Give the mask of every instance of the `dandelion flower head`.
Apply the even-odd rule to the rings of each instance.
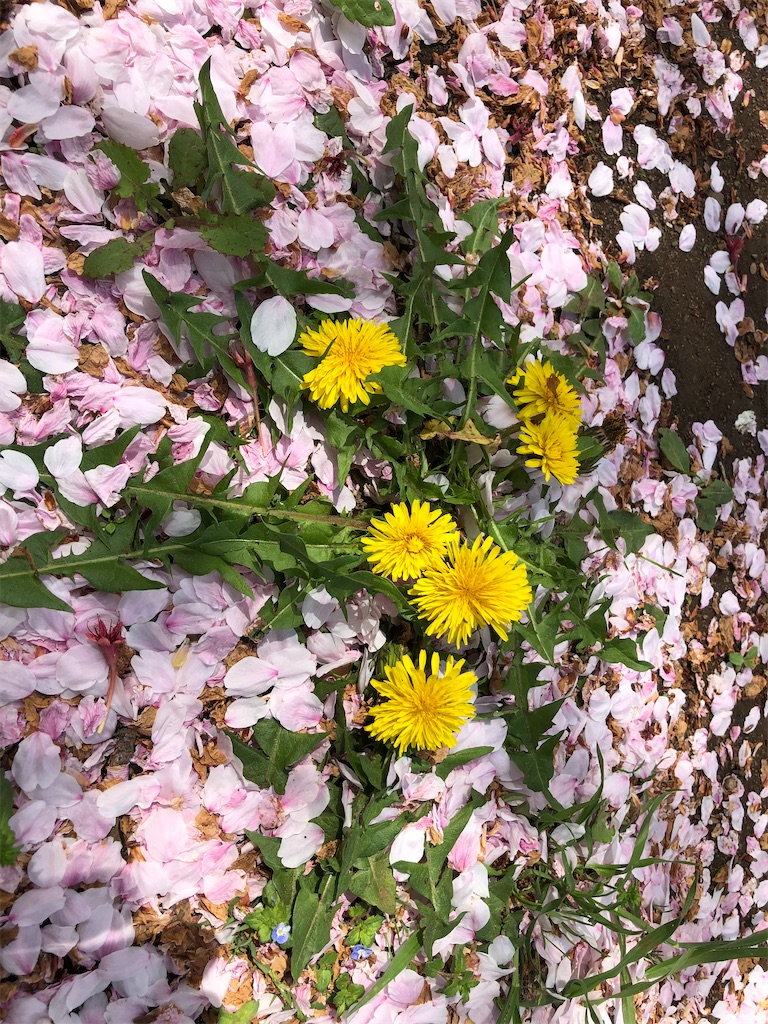
[[[452,543],[446,560],[427,570],[408,592],[421,617],[428,620],[427,634],[442,637],[446,636],[451,644],[458,645],[467,641],[475,629],[490,625],[501,638],[507,639],[509,624],[520,619],[532,596],[525,566],[512,551],[502,552],[492,539],[480,536],[472,543]]]
[[[409,748],[432,750],[456,745],[456,735],[465,723],[475,715],[472,686],[478,679],[472,671],[462,671],[465,662],[448,657],[444,669],[440,674],[440,656],[436,653],[432,653],[427,670],[427,651],[420,651],[416,665],[408,654],[394,665],[385,667],[386,681],[371,683],[385,700],[369,712],[374,721],[365,727],[373,737],[393,745],[401,756]]]
[[[525,364],[508,382],[514,385],[520,385],[512,392],[519,409],[521,419],[527,420],[551,412],[558,412],[572,421],[575,428],[579,426],[582,419],[581,398],[563,375],[556,372],[549,361],[543,363],[538,359]]]
[[[407,364],[399,340],[387,325],[359,319],[336,322],[330,318],[323,321],[317,329],[307,329],[298,339],[305,353],[320,360],[319,364],[306,374],[302,382],[302,388],[309,390],[310,398],[325,410],[339,403],[343,412],[347,413],[349,406],[359,401],[368,406],[371,394],[381,393],[381,385],[367,379],[388,366]]]
[[[450,516],[417,499],[410,508],[403,502],[396,505],[380,519],[372,519],[368,535],[361,543],[374,572],[397,580],[417,578],[423,571],[441,560],[451,542],[458,539],[459,534],[455,523]]]
[[[547,482],[553,477],[562,484],[572,484],[577,478],[579,471],[577,436],[572,420],[559,413],[552,412],[546,415],[540,423],[527,422],[521,429],[518,453],[530,456],[525,461],[525,466],[541,469]]]

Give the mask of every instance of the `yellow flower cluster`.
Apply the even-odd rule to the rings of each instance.
[[[397,504],[381,519],[373,520],[362,543],[373,571],[396,580],[413,581],[408,593],[421,618],[427,620],[426,633],[458,645],[467,641],[475,630],[489,625],[506,640],[510,623],[518,621],[533,597],[525,566],[512,551],[504,552],[489,538],[478,537],[471,545],[461,539],[458,528],[450,516],[416,499],[410,508],[405,502]],[[372,683],[385,700],[370,712],[374,722],[366,727],[374,737],[392,743],[401,754],[410,747],[426,749],[455,745],[455,734],[474,713],[471,686],[477,681],[474,673],[461,671],[464,663],[449,657],[441,675],[439,656],[433,652],[427,673],[427,651],[420,652],[417,666],[407,654],[397,664],[384,668],[388,681]]]
[[[521,422],[520,443],[517,450],[519,454],[528,456],[525,465],[542,471],[547,482],[553,477],[562,484],[572,484],[579,474],[578,445],[578,433],[581,422],[581,398],[563,375],[556,372],[549,361],[534,360],[528,363],[510,379]]]
[[[404,502],[396,505],[380,520],[372,520],[368,536],[361,542],[374,572],[398,580],[414,580],[409,592],[420,617],[428,620],[427,635],[445,638],[455,645],[466,642],[475,629],[490,626],[506,640],[509,623],[519,620],[532,597],[525,566],[512,551],[502,552],[491,538],[478,537],[471,545],[461,540],[457,526],[450,516],[416,499],[410,509]]]

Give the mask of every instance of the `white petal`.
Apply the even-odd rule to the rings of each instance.
[[[82,441],[79,435],[73,435],[58,442],[45,451],[43,458],[44,463],[49,472],[57,478],[65,478],[79,468],[82,457]]]
[[[102,652],[97,646],[90,644],[74,645],[63,653],[56,665],[56,679],[64,688],[77,692],[82,692],[106,681],[108,674],[108,668]]]
[[[736,203],[729,206],[726,214],[725,223],[725,231],[727,235],[732,236],[741,228],[745,214],[745,210],[742,204]]]
[[[706,47],[711,43],[711,38],[704,22],[696,13],[691,15],[691,28],[694,41],[697,46]]]
[[[636,259],[636,251],[632,235],[628,231],[622,230],[616,233],[617,244],[621,246],[622,254],[628,263],[634,264]]]
[[[635,197],[640,205],[651,212],[656,209],[656,202],[652,192],[647,183],[643,181],[639,181],[635,185],[633,190]]]
[[[597,165],[591,173],[588,180],[588,185],[593,195],[599,197],[608,195],[612,192],[614,185],[613,170],[601,161]]]
[[[102,108],[101,118],[107,132],[112,139],[138,150],[143,150],[158,144],[159,139],[157,126],[148,118],[130,111],[123,110],[115,106]]]
[[[717,274],[723,274],[728,271],[731,265],[731,258],[729,254],[726,250],[718,250],[710,257],[709,264]]]
[[[250,327],[252,340],[257,349],[271,356],[277,356],[286,351],[294,341],[297,325],[296,311],[289,301],[280,295],[266,300],[257,307],[252,316]]]
[[[705,201],[704,217],[706,227],[711,232],[715,232],[719,230],[721,217],[721,205],[714,197],[707,197]]]
[[[696,239],[696,230],[695,226],[691,224],[686,224],[680,232],[679,241],[679,247],[682,252],[690,252],[694,247]]]
[[[423,855],[425,846],[425,832],[411,824],[406,826],[395,838],[390,851],[390,864],[401,862],[418,863]]]
[[[0,661],[0,707],[17,700],[21,700],[36,690],[36,679],[28,667],[19,662],[5,661]]]
[[[35,488],[39,481],[39,475],[34,463],[30,457],[19,452],[11,451],[5,451],[0,456],[0,488],[12,488],[16,497]]]
[[[282,838],[278,853],[279,858],[285,867],[292,868],[301,866],[307,862],[311,856],[319,850],[325,838],[324,832],[320,826],[313,824],[308,824],[306,829],[296,835]]]
[[[644,244],[645,238],[650,229],[650,220],[647,211],[636,204],[628,204],[620,215],[620,220],[623,228],[632,238],[635,244]]]
[[[81,107],[68,105],[60,107],[53,115],[45,119],[41,124],[47,140],[57,140],[81,137],[89,133],[94,126],[95,121],[93,115],[87,110]]]
[[[11,289],[18,295],[32,303],[37,303],[45,292],[46,286],[43,256],[41,251],[29,241],[21,240],[7,243],[3,250],[2,271]]]
[[[715,295],[719,294],[721,286],[721,279],[711,266],[707,265],[704,269],[704,280],[709,290]]]
[[[225,723],[228,727],[237,729],[248,728],[267,715],[269,707],[268,702],[257,696],[237,699],[230,705],[225,714]]]
[[[745,213],[747,221],[753,226],[760,224],[768,212],[768,204],[764,201],[760,199],[754,199],[747,205]]]
[[[196,509],[179,509],[172,512],[163,522],[161,527],[164,533],[170,537],[180,537],[187,536],[195,532],[200,525],[201,521],[201,513]]]
[[[67,339],[50,338],[41,336],[28,341],[26,352],[27,359],[32,366],[44,373],[55,374],[65,373],[75,368],[78,364],[78,351],[75,345]]]
[[[0,388],[19,394],[24,394],[28,388],[24,376],[16,366],[4,359],[0,359]]]

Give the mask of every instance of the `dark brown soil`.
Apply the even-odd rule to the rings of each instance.
[[[750,408],[756,413],[758,430],[768,428],[768,385],[746,386],[735,351],[729,347],[715,320],[714,310],[718,298],[727,303],[734,300],[723,284],[719,298],[713,295],[704,283],[703,271],[713,251],[724,246],[724,232],[716,236],[707,230],[701,216],[694,221],[697,229],[696,245],[689,254],[670,252],[669,237],[656,253],[642,253],[638,259],[638,274],[655,277],[660,283],[654,297],[654,308],[661,314],[663,325],[661,340],[667,353],[667,364],[676,373],[678,393],[672,404],[685,440],[689,441],[691,423],[712,418],[733,446],[735,457],[753,456],[761,452],[755,437],[738,433],[733,426],[738,414]],[[768,109],[768,76],[751,67],[744,70],[745,93],[751,92],[749,105],[745,107],[739,98],[736,107],[736,130],[732,138],[722,140],[721,149],[724,156],[717,161],[726,183],[722,197],[723,217],[730,202],[741,202],[744,206],[755,197],[768,202],[768,180],[762,175],[755,181],[746,174],[748,163],[763,156],[762,146],[768,142],[768,131],[760,125],[759,112]],[[747,275],[747,288],[743,296],[746,312],[758,329],[765,330],[768,284],[759,273],[760,264],[768,264],[768,221],[764,221],[746,240],[739,259],[739,273]],[[753,336],[743,339],[755,355],[767,350],[755,345]]]
[[[639,252],[635,269],[641,281],[652,278],[656,283],[651,307],[661,315],[663,327],[659,343],[667,353],[666,365],[675,372],[678,392],[672,401],[672,411],[686,444],[692,440],[691,425],[712,419],[733,447],[733,457],[753,457],[762,451],[755,437],[739,433],[733,426],[738,415],[749,408],[755,412],[758,430],[768,429],[768,385],[749,386],[744,382],[738,357],[751,358],[768,351],[751,332],[738,340],[736,351],[728,344],[715,319],[715,306],[719,299],[729,304],[734,299],[723,283],[719,297],[712,294],[704,283],[703,270],[714,251],[725,247],[725,233],[714,234],[705,229],[702,197],[678,205],[682,215],[673,227],[664,226],[662,243],[654,253]],[[760,121],[760,111],[768,110],[768,76],[750,66],[741,72],[750,101],[745,107],[741,97],[735,102],[736,126],[731,138],[707,131],[704,139],[683,156],[706,183],[712,162],[715,158],[725,181],[723,196],[717,196],[723,207],[723,222],[729,204],[760,198],[768,202],[768,180],[762,175],[755,181],[746,174],[748,163],[763,156],[768,134]],[[747,288],[743,296],[747,315],[759,331],[765,331],[768,284],[760,274],[760,264],[768,272],[768,218],[746,240],[739,259],[738,272],[747,276]],[[592,199],[594,214],[604,222],[598,234],[607,243],[621,227],[619,217],[626,201],[634,201],[631,183],[621,183],[625,198]],[[683,223],[694,223],[697,233],[695,248],[689,254],[678,251],[677,239]],[[656,197],[668,183],[666,176],[637,169],[637,178],[647,180]],[[651,215],[654,225],[663,226],[659,208]]]

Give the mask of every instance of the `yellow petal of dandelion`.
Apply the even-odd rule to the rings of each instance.
[[[459,537],[456,525],[450,516],[417,499],[409,510],[406,503],[398,503],[380,519],[372,519],[368,535],[361,543],[374,572],[397,580],[418,578],[425,569],[441,560],[451,542]]]
[[[580,426],[582,419],[581,398],[563,375],[556,372],[549,361],[543,363],[538,359],[526,364],[507,382],[518,386],[513,392],[521,419],[527,420],[551,412],[558,412],[570,419],[575,427]]]
[[[538,425],[532,422],[524,424],[520,433],[521,444],[517,448],[518,454],[531,456],[525,462],[525,466],[541,469],[548,483],[552,475],[562,484],[573,484],[579,473],[577,433],[571,420],[559,413],[548,413]]]
[[[448,657],[442,673],[439,654],[433,652],[427,669],[427,651],[420,651],[417,665],[407,654],[394,665],[385,667],[386,681],[371,683],[385,700],[368,712],[374,721],[364,727],[375,738],[393,745],[401,755],[409,748],[432,750],[456,745],[456,735],[463,725],[475,715],[472,687],[478,679],[472,671],[462,671],[465,662]]]
[[[523,612],[533,598],[525,566],[512,551],[504,552],[489,538],[478,537],[473,544],[452,544],[446,561],[426,570],[409,592],[421,618],[429,619],[427,634],[447,638],[454,646],[467,641],[475,629],[490,625],[498,635],[506,639],[509,624],[520,619]]]
[[[343,412],[348,412],[349,406],[358,401],[369,405],[371,394],[381,393],[381,385],[367,379],[388,366],[407,364],[399,340],[387,325],[358,319],[337,322],[326,318],[317,329],[306,330],[298,339],[306,354],[321,360],[318,366],[306,374],[302,382],[302,388],[308,389],[311,399],[325,410],[339,403]]]

